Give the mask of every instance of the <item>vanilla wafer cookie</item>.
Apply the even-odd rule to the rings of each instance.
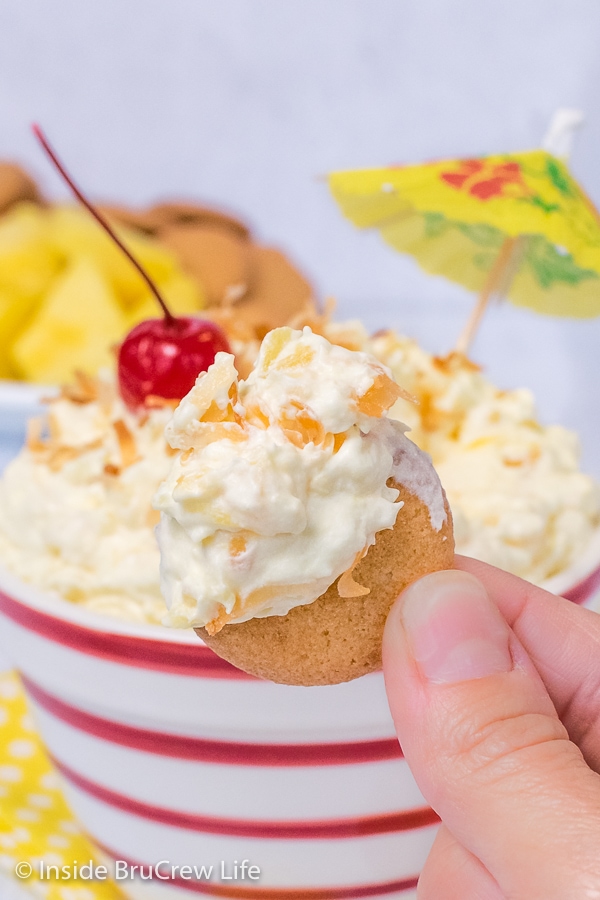
[[[246,381],[239,381],[232,356],[221,353],[176,410],[165,434],[174,452],[171,471],[154,498],[161,515],[157,533],[161,554],[161,584],[171,626],[198,628],[215,650],[246,670],[275,680],[311,684],[348,680],[378,666],[383,622],[395,595],[415,577],[453,562],[450,517],[443,491],[428,457],[405,436],[405,426],[388,418],[387,411],[404,392],[373,357],[332,344],[306,327],[301,332],[279,327],[265,337],[255,367]]]

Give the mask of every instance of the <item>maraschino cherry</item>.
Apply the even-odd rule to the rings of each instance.
[[[133,328],[120,346],[118,358],[118,375],[120,392],[125,403],[133,409],[152,401],[156,397],[167,399],[181,399],[192,387],[199,373],[208,369],[219,351],[231,352],[226,337],[220,328],[211,322],[191,317],[180,317],[169,319],[152,319],[143,321]]]
[[[226,336],[215,323],[193,317],[176,317],[171,313],[153,281],[116,234],[110,225],[75,184],[54,152],[40,128],[34,124],[33,131],[54,164],[79,201],[84,205],[136,268],[154,295],[163,313],[163,318],[142,321],[129,332],[120,347],[118,357],[118,377],[120,393],[125,403],[133,410],[152,403],[158,399],[179,400],[191,389],[199,373],[208,369],[219,351],[231,352]]]

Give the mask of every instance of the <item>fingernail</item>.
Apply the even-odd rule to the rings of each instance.
[[[489,598],[482,584],[471,575],[455,570],[434,573],[423,578],[409,587],[402,596],[401,614],[408,641],[419,669],[425,678],[434,683],[454,683],[483,677],[512,670],[512,660],[509,648],[509,628],[496,607]]]

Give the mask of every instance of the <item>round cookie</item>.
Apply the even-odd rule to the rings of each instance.
[[[287,615],[251,619],[243,623],[226,625],[211,638],[203,627],[195,630],[204,642],[220,656],[246,672],[275,682],[306,686],[332,684],[350,680],[380,668],[383,629],[391,606],[401,591],[412,582],[430,572],[453,567],[454,545],[450,508],[445,500],[447,519],[439,531],[432,528],[428,506],[392,478],[388,484],[400,491],[399,499],[404,501],[393,528],[379,531],[374,544],[353,571],[353,576],[359,584],[370,588],[370,594],[342,599],[337,591],[337,580],[313,603],[293,608]]]
[[[114,220],[132,228],[154,235],[158,234],[162,228],[175,224],[193,224],[199,226],[219,227],[230,232],[237,237],[245,239],[249,237],[249,229],[243,222],[226,213],[219,210],[191,203],[175,202],[165,202],[143,209],[133,208],[117,205],[103,204],[99,206],[100,211]]]
[[[195,203],[181,202],[165,202],[154,205],[149,211],[155,218],[158,223],[157,228],[176,223],[219,228],[225,230],[242,239],[250,239],[250,230],[244,222],[230,214],[219,209],[203,206]]]
[[[283,253],[275,248],[253,244],[251,248],[252,282],[248,291],[235,305],[235,313],[253,327],[260,339],[271,329],[286,324],[296,316],[305,311],[308,305],[312,305],[313,289],[309,282]]]
[[[17,165],[9,162],[0,162],[0,214],[2,214],[15,204],[22,201],[30,201],[38,203],[42,200],[37,186],[30,176]]]
[[[251,245],[249,240],[220,225],[187,223],[173,223],[161,229],[159,237],[163,244],[173,251],[186,272],[200,282],[204,289],[209,305],[220,306],[229,302],[234,302],[247,293],[252,278]]]

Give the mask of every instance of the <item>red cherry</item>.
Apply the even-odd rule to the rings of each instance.
[[[164,314],[164,318],[141,321],[126,337],[119,350],[118,369],[119,388],[124,401],[133,410],[145,404],[149,397],[154,396],[169,400],[183,398],[193,385],[198,374],[208,369],[218,351],[231,352],[226,336],[220,328],[211,322],[191,317],[175,317],[168,308],[153,281],[116,234],[111,226],[80,190],[57,157],[40,128],[34,124],[33,131],[51,160],[75,195],[128,258],[152,291]]]
[[[135,326],[122,343],[118,357],[118,376],[120,392],[126,404],[133,409],[143,406],[150,396],[179,400],[191,389],[199,373],[208,369],[219,351],[231,352],[225,335],[221,329],[212,322],[190,317],[181,317],[168,321],[164,319],[153,319],[144,321]]]

